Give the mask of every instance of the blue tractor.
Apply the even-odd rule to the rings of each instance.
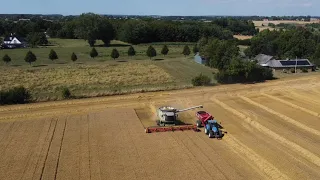
[[[223,135],[221,129],[221,125],[215,120],[208,120],[206,124],[205,125],[204,129],[205,135],[206,133],[209,137],[210,138],[215,138],[219,139],[223,137]]]

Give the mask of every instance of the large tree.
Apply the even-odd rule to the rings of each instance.
[[[32,33],[27,36],[27,41],[30,46],[31,44],[31,47],[35,47],[39,45],[47,45],[48,43],[48,41],[46,35],[43,33]]]
[[[84,13],[86,14],[81,14],[79,18],[77,19],[76,20],[76,26],[75,33],[76,37],[87,40],[90,46],[94,46],[95,40],[99,39],[103,41],[105,45],[109,45],[110,41],[115,38],[115,34],[114,29],[112,25],[106,17],[91,13]]]

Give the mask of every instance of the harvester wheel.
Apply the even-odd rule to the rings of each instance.
[[[213,138],[214,136],[214,135],[213,131],[210,131],[209,134],[209,138]]]
[[[202,125],[202,122],[199,120],[197,120],[196,124],[199,129]]]

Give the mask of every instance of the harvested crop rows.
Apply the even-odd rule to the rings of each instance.
[[[203,179],[320,179],[320,105],[319,76],[312,75],[304,77],[282,80],[252,85],[234,85],[164,92],[159,92],[78,100],[0,107],[0,179],[12,180],[23,179]],[[222,140],[210,139],[202,132],[187,131],[145,134],[144,127],[155,125],[155,112],[157,107],[164,105],[170,105],[178,108],[182,108],[201,104],[220,122],[227,132]],[[195,110],[181,113],[180,119],[187,123],[195,123]]]

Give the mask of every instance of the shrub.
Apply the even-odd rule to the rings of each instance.
[[[22,104],[26,103],[30,101],[31,97],[30,93],[24,87],[20,86],[21,87],[16,87],[7,91],[0,91],[0,103],[1,105],[8,104]]]
[[[65,99],[69,99],[71,97],[71,93],[69,89],[65,87],[65,88],[62,89],[62,97]]]
[[[98,54],[97,50],[94,48],[93,47],[90,53],[90,57],[93,58],[97,57],[98,55]]]
[[[5,54],[2,59],[7,65],[11,60],[11,58],[6,54]]]
[[[206,76],[201,73],[199,73],[201,74],[197,76],[192,79],[192,82],[193,86],[202,86],[209,85],[211,81],[211,79],[207,76]]]
[[[24,59],[26,62],[30,64],[31,67],[31,63],[36,61],[37,59],[36,55],[31,51],[28,51]]]
[[[49,54],[49,59],[53,61],[54,60],[58,59],[58,56],[56,52],[52,49],[51,50]]]
[[[115,59],[119,58],[120,55],[117,49],[113,49],[111,55],[111,56],[115,61]]]
[[[290,71],[291,73],[295,73],[295,69],[293,68],[291,68]]]
[[[74,62],[78,59],[75,53],[73,52],[71,56],[71,60]]]

